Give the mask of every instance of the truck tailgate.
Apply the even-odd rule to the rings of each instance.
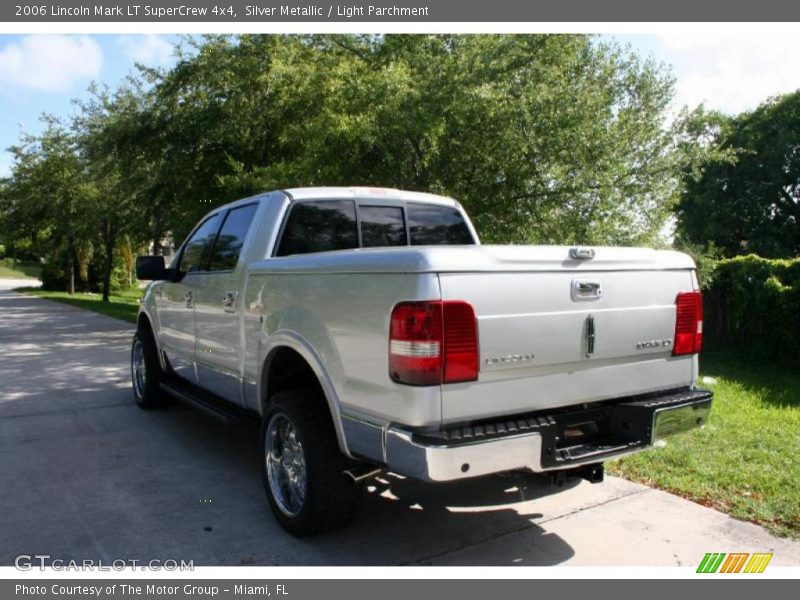
[[[596,260],[566,261],[568,249],[560,253],[553,248],[520,247],[495,256],[495,269],[491,272],[440,272],[442,299],[465,300],[472,304],[477,315],[480,355],[479,381],[442,385],[442,422],[451,423],[571,405],[691,385],[696,377],[696,357],[692,355],[672,357],[676,316],[676,295],[696,288],[693,270],[675,262],[675,253],[649,252],[647,261],[637,249],[598,249]],[[504,262],[513,263],[513,268],[503,269]]]

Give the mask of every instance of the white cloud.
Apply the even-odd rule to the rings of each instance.
[[[174,60],[173,53],[173,46],[165,37],[149,34],[151,35],[126,36],[119,39],[119,43],[122,47],[125,54],[135,61],[150,66],[160,66],[169,64]]]
[[[731,114],[753,109],[771,96],[800,90],[800,44],[797,37],[778,33],[769,36],[719,32],[699,34],[664,34],[656,36],[664,52],[663,58],[673,66],[676,77],[676,106],[688,105],[691,109],[703,101],[708,108],[721,110]]]
[[[49,92],[60,92],[72,90],[78,83],[86,82],[99,75],[103,60],[102,50],[96,42],[87,36],[45,35],[31,35],[22,38],[19,42],[10,43],[0,50],[0,85],[8,85]]]

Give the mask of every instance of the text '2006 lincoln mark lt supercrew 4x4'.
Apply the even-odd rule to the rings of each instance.
[[[210,211],[182,244],[168,269],[160,256],[138,257],[138,278],[152,281],[143,297],[131,353],[134,396],[142,408],[161,406],[176,396],[221,417],[257,416],[262,422],[260,454],[267,497],[277,519],[286,530],[301,536],[340,527],[352,518],[366,479],[381,469],[435,483],[519,469],[602,480],[603,460],[642,450],[662,437],[704,424],[711,408],[712,393],[695,387],[702,336],[702,305],[693,261],[682,253],[636,248],[528,246],[482,246],[463,208],[454,200],[428,194],[366,188],[311,188],[269,192]]]

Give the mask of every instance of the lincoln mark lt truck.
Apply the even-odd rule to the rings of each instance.
[[[366,480],[381,469],[434,483],[518,470],[601,481],[604,461],[648,448],[659,438],[703,425],[709,416],[713,393],[696,387],[702,336],[702,304],[693,261],[683,253],[638,248],[481,245],[469,218],[456,200],[428,194],[369,188],[308,188],[269,192],[217,208],[203,218],[179,249],[168,268],[162,256],[138,257],[137,277],[151,281],[142,300],[130,359],[135,400],[144,410],[164,405],[176,397],[227,420],[249,415],[260,419],[262,472],[268,500],[280,525],[297,536],[339,528],[352,519]]]

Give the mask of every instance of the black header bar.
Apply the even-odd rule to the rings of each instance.
[[[666,2],[639,0],[387,0],[353,0],[340,2],[303,0],[143,0],[102,2],[83,0],[59,0],[48,2],[25,0],[13,0],[0,3],[0,21],[33,23],[46,22],[244,22],[258,23],[281,22],[356,22],[373,23],[396,22],[669,22],[783,22],[800,20],[800,3],[783,0],[761,0],[757,3],[738,0],[673,0]]]

